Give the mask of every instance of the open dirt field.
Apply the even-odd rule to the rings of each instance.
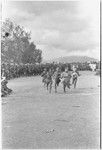
[[[59,148],[70,148],[74,149],[79,148],[99,148],[100,142],[100,89],[99,84],[100,86],[99,76],[95,76],[93,72],[80,72],[81,75],[78,80],[77,88],[73,90],[73,87],[64,94],[61,83],[58,89],[58,93],[54,93],[54,87],[51,94],[44,88],[41,82],[41,77],[27,77],[10,80],[8,86],[13,89],[13,93],[9,96],[2,99],[3,103],[2,104],[2,120],[3,124],[2,125],[3,128],[2,133],[3,139],[2,141],[3,145],[3,149],[32,149]]]

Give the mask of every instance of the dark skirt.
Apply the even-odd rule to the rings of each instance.
[[[60,78],[57,78],[56,77],[55,82],[58,86],[61,80],[60,79]]]

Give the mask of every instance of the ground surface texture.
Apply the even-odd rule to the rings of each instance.
[[[8,86],[13,89],[13,93],[7,97],[2,99],[2,123],[3,121],[2,128],[3,126],[2,135],[3,139],[2,141],[3,145],[3,149],[35,149],[42,149],[48,148],[46,149],[61,148],[73,149],[80,148],[99,148],[100,140],[100,110],[100,98],[99,76],[95,76],[93,72],[80,72],[81,75],[78,80],[77,88],[73,90],[73,86],[69,91],[68,88],[66,94],[63,93],[62,85],[60,84],[58,89],[58,93],[54,93],[54,87],[51,94],[44,88],[41,82],[41,77],[27,77],[10,80]]]

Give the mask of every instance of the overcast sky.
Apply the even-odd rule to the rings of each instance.
[[[31,35],[32,39],[36,45],[36,46],[42,50],[44,59],[51,59],[57,57],[75,55],[79,55],[92,57],[97,58],[99,59],[100,55],[100,42],[99,44],[100,38],[100,4],[98,0],[90,0],[88,1],[41,1],[25,1],[17,1],[13,2],[13,1],[6,2],[3,6],[3,8],[2,19],[9,18],[14,21],[18,24],[25,27],[26,29],[31,31]]]

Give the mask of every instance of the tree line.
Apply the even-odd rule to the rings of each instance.
[[[62,72],[64,71],[67,66],[70,72],[71,70],[72,72],[72,66],[74,65],[78,67],[78,69],[77,67],[78,71],[82,71],[91,70],[91,69],[88,63],[87,62],[85,63],[64,63],[66,64],[62,63],[56,63],[52,62],[54,63],[50,63],[42,64],[44,63],[38,64],[21,64],[17,65],[16,63],[16,65],[10,64],[2,64],[2,65],[1,69],[2,67],[1,73],[4,73],[6,78],[9,79],[15,78],[22,77],[41,75],[41,74],[46,67],[47,70],[52,69],[54,72],[58,66]],[[99,69],[99,63],[96,64],[96,69]]]

